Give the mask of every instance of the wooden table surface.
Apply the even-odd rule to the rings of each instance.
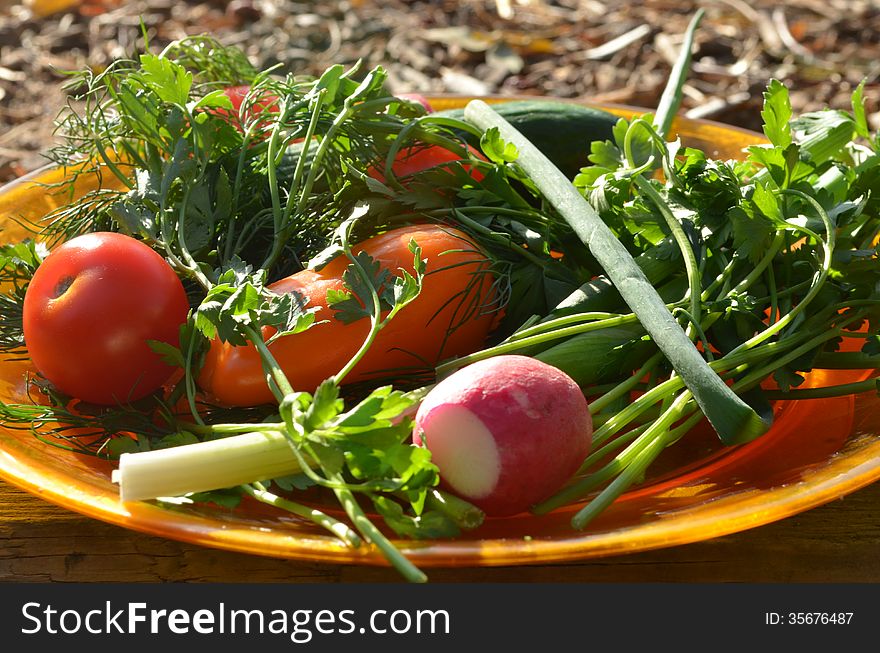
[[[880,483],[876,483],[840,500],[767,526],[690,545],[574,563],[539,566],[427,570],[431,580],[437,582],[880,582]],[[203,582],[398,582],[396,572],[382,568],[296,562],[234,553],[148,536],[81,516],[48,503],[0,481],[0,582],[151,582],[170,581]]]

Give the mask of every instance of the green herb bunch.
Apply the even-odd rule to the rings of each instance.
[[[580,210],[597,215],[608,226],[661,299],[660,310],[672,315],[692,344],[674,346],[699,351],[704,364],[724,381],[737,404],[720,392],[701,405],[687,380],[692,371],[671,363],[673,356],[649,335],[644,305],[623,298],[621,287],[602,277],[590,281],[551,312],[514,333],[499,345],[441,366],[443,371],[499,353],[526,352],[554,364],[581,354],[585,363],[574,374],[594,395],[590,405],[595,424],[594,449],[568,487],[534,509],[538,514],[585,497],[591,498],[572,520],[575,527],[582,528],[643,475],[658,456],[708,416],[725,445],[748,441],[763,431],[740,430],[739,405],[770,425],[775,400],[837,396],[876,390],[875,379],[818,389],[797,390],[813,368],[872,370],[877,367],[878,291],[877,239],[880,219],[873,206],[878,140],[867,130],[861,85],[853,94],[853,111],[822,110],[792,119],[787,87],[773,80],[764,95],[764,131],[769,144],[754,144],[742,161],[711,160],[704,152],[665,139],[651,115],[618,122],[613,141],[592,143],[591,163],[572,182],[586,200]],[[504,126],[486,107],[475,107],[465,112],[481,127]],[[552,175],[544,163],[521,156],[516,160],[533,179]],[[840,347],[846,341],[861,343],[859,347]]]

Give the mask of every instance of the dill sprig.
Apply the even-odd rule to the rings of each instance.
[[[34,240],[26,240],[21,242],[0,245],[0,286],[8,289],[0,295],[0,357],[9,360],[23,357],[25,353],[22,322],[24,299],[29,281],[46,253],[45,245]]]
[[[144,411],[144,404],[137,407],[99,407],[83,403],[59,393],[43,379],[37,377],[28,379],[27,395],[31,403],[0,403],[0,425],[10,429],[29,431],[45,443],[82,454],[110,458],[119,456],[112,443],[123,443],[122,450],[126,449],[128,444],[149,448],[150,443],[174,432],[159,425],[150,411]]]
[[[261,74],[251,63],[243,51],[237,48],[224,46],[208,35],[193,35],[170,43],[165,49],[162,54],[192,72],[199,82],[215,85],[222,84],[229,86],[251,84]]]
[[[569,261],[580,263],[569,227],[515,191],[503,173],[474,159],[471,166],[483,166],[487,177],[478,184],[462,165],[427,170],[408,180],[405,188],[392,178],[383,185],[364,171],[384,169],[387,159],[412,142],[438,144],[469,157],[460,134],[470,128],[463,122],[433,120],[418,106],[395,98],[385,91],[385,71],[333,66],[317,79],[254,70],[240,51],[201,35],[173,43],[162,54],[119,60],[99,73],[88,70],[72,75],[68,85],[73,97],[56,122],[63,142],[48,154],[59,165],[71,166],[71,182],[82,174],[103,179],[102,189],[56,211],[46,223],[44,237],[59,241],[90,230],[109,229],[136,234],[173,259],[182,255],[172,229],[160,233],[159,224],[173,225],[190,240],[184,245],[195,257],[185,265],[193,279],[224,269],[237,259],[266,270],[270,279],[286,275],[323,250],[342,221],[365,198],[371,203],[371,227],[352,237],[368,237],[384,227],[384,219],[435,220],[458,222],[449,212],[450,200],[482,227],[466,229],[497,261],[528,256],[533,267],[570,290],[583,280],[585,272],[567,267]],[[239,107],[234,106],[223,90],[236,83],[249,85]],[[563,262],[548,255],[552,252],[565,254]],[[548,308],[543,300],[532,312]]]
[[[26,356],[24,340],[22,330],[22,321],[25,286],[19,286],[14,288],[9,292],[0,295],[0,356],[5,360],[14,360]]]
[[[8,429],[29,431],[45,443],[81,454],[116,460],[123,452],[146,451],[217,437],[213,429],[192,422],[188,414],[182,413],[157,393],[130,405],[100,406],[83,402],[59,392],[47,381],[38,375],[27,379],[26,392],[29,403],[0,403],[0,425]],[[257,423],[271,417],[273,412],[270,406],[231,408],[198,401],[198,409],[203,421],[210,424],[238,424]]]

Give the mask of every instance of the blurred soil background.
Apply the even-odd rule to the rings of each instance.
[[[793,0],[782,4],[757,0],[706,0],[699,2],[668,0],[430,0],[323,0],[315,3],[284,0],[183,1],[167,0],[0,0],[0,184],[44,164],[41,154],[52,141],[53,120],[67,100],[62,72],[89,67],[98,71],[114,58],[129,57],[143,49],[142,24],[154,50],[187,35],[209,32],[225,43],[239,45],[260,68],[280,63],[283,70],[315,75],[332,63],[352,63],[359,59],[388,68],[392,92],[555,96],[655,108],[689,20],[698,6],[707,12],[697,36],[692,71],[685,90],[684,113],[759,130],[761,93],[771,76],[788,84],[797,113],[824,107],[849,108],[851,91],[864,78],[873,128],[880,128],[880,4],[875,0]]]

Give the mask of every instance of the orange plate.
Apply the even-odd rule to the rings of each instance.
[[[694,432],[665,452],[644,484],[624,495],[583,532],[573,531],[568,522],[578,506],[571,506],[542,517],[526,515],[488,521],[482,528],[453,540],[396,543],[419,566],[467,566],[542,563],[613,555],[698,541],[769,523],[846,495],[880,478],[880,413],[877,398],[867,395],[829,400],[793,402],[778,406],[776,425],[767,435],[748,445],[723,450],[710,432]],[[113,464],[46,446],[28,432],[0,428],[0,477],[51,502],[95,518],[155,535],[252,554],[341,563],[386,564],[374,548],[348,549],[310,523],[248,503],[233,511],[206,506],[165,507],[150,503],[121,504],[109,476]],[[21,236],[15,218],[39,219],[55,202],[40,183],[64,177],[60,171],[47,171],[0,189],[0,224],[4,240]],[[738,157],[743,147],[762,140],[757,134],[711,122],[680,120],[675,127],[685,143],[702,148],[715,157]],[[22,401],[27,363],[1,362],[0,367],[0,401]],[[440,97],[432,100],[437,109],[463,105],[462,98]],[[819,371],[809,381],[822,385],[838,373]],[[624,116],[637,110],[609,107]]]

